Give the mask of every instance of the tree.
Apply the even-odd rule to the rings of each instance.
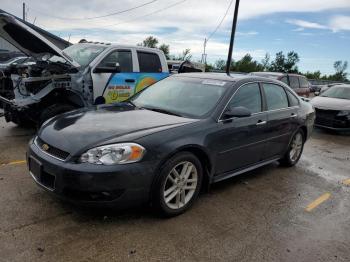
[[[142,44],[138,44],[145,47],[153,48],[156,48],[159,42],[158,39],[152,36],[151,36],[147,37],[147,38],[143,40]]]
[[[287,54],[287,58],[282,51],[281,51],[277,53],[275,58],[271,63],[270,70],[276,72],[295,73],[299,72],[298,71],[297,63],[300,61],[299,56],[296,52],[292,51]]]
[[[348,62],[347,61],[343,61],[345,62],[339,60],[334,63],[334,68],[336,72],[332,77],[334,78],[331,80],[339,81],[343,81],[347,80],[347,73],[346,71],[348,66]]]
[[[252,56],[250,54],[246,54],[243,58],[237,61],[234,65],[233,71],[243,72],[247,73],[259,71],[262,71],[263,69],[262,65],[260,65],[257,61],[253,60]]]
[[[309,71],[307,72],[303,75],[309,79],[312,79],[317,80],[321,79],[321,73],[320,71],[310,72]]]
[[[214,65],[214,68],[217,70],[225,70],[226,66],[226,61],[222,59],[220,59],[216,61]]]
[[[177,56],[172,56],[172,59],[176,60],[187,61],[185,60],[190,61],[192,57],[192,55],[190,53],[191,51],[190,49],[186,49],[181,52],[183,53]]]
[[[170,59],[169,53],[170,49],[170,46],[165,44],[163,44],[159,46],[159,49],[163,51],[166,57],[166,59]]]
[[[266,53],[264,59],[262,59],[261,64],[263,68],[263,71],[267,71],[270,70],[270,54],[268,53]]]

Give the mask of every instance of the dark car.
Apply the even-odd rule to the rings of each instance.
[[[285,73],[271,72],[255,72],[251,74],[255,75],[265,77],[278,80],[283,82],[292,88],[299,96],[308,97],[309,98],[311,85],[305,76],[300,75],[296,74]]]
[[[315,126],[328,129],[342,131],[350,131],[350,85],[341,84],[333,86],[323,92],[318,96],[312,99],[311,102],[315,108],[316,114]]]
[[[95,109],[81,109],[55,117],[43,124],[37,135],[30,143],[27,155],[31,175],[40,186],[67,200],[83,204],[123,207],[150,202],[168,216],[180,214],[192,205],[200,190],[210,184],[276,161],[290,167],[297,163],[302,153],[304,143],[310,135],[314,120],[314,111],[311,104],[303,101],[286,85],[278,81],[252,76],[229,76],[221,74],[199,73],[190,73],[171,76],[152,85],[126,102],[117,104],[100,106]]]

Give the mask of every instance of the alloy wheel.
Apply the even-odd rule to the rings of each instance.
[[[163,196],[165,204],[171,209],[179,209],[183,207],[191,200],[194,195],[198,185],[198,175],[197,170],[194,164],[188,161],[184,161],[176,165],[169,173],[166,179],[163,190]]]
[[[303,138],[301,133],[299,131],[294,137],[292,141],[290,150],[289,154],[290,158],[293,162],[298,160],[302,151],[303,142]]]

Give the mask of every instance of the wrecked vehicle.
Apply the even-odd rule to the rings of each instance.
[[[167,63],[164,53],[157,49],[150,48],[114,45],[102,43],[85,43],[72,45],[62,50],[39,33],[11,15],[0,13],[0,36],[12,44],[22,52],[35,59],[36,63],[32,65],[17,65],[6,71],[0,73],[0,81],[8,83],[0,96],[0,101],[4,106],[5,121],[15,123],[19,125],[30,123],[41,124],[46,120],[58,114],[78,108],[91,106],[99,104],[121,102],[150,85],[169,75]]]

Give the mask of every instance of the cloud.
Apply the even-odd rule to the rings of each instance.
[[[332,17],[329,23],[329,27],[335,32],[341,31],[344,30],[350,30],[350,16],[346,16],[338,15],[340,16],[336,16]]]
[[[239,36],[254,36],[259,34],[259,33],[255,31],[241,32],[237,31],[239,32],[236,32],[236,35]]]
[[[318,23],[306,21],[305,20],[293,19],[288,19],[286,22],[290,24],[291,24],[295,25],[299,27],[299,30],[297,31],[302,31],[300,30],[306,28],[311,29],[330,29],[326,26],[322,25]]]
[[[305,29],[315,29],[328,30],[332,30],[333,32],[346,31],[350,30],[350,16],[349,16],[337,15],[339,16],[334,16],[329,20],[327,24],[321,24],[314,22],[304,20],[294,19],[290,19],[286,20],[287,23],[298,26],[298,28],[291,30],[298,32],[298,31],[302,31]]]

